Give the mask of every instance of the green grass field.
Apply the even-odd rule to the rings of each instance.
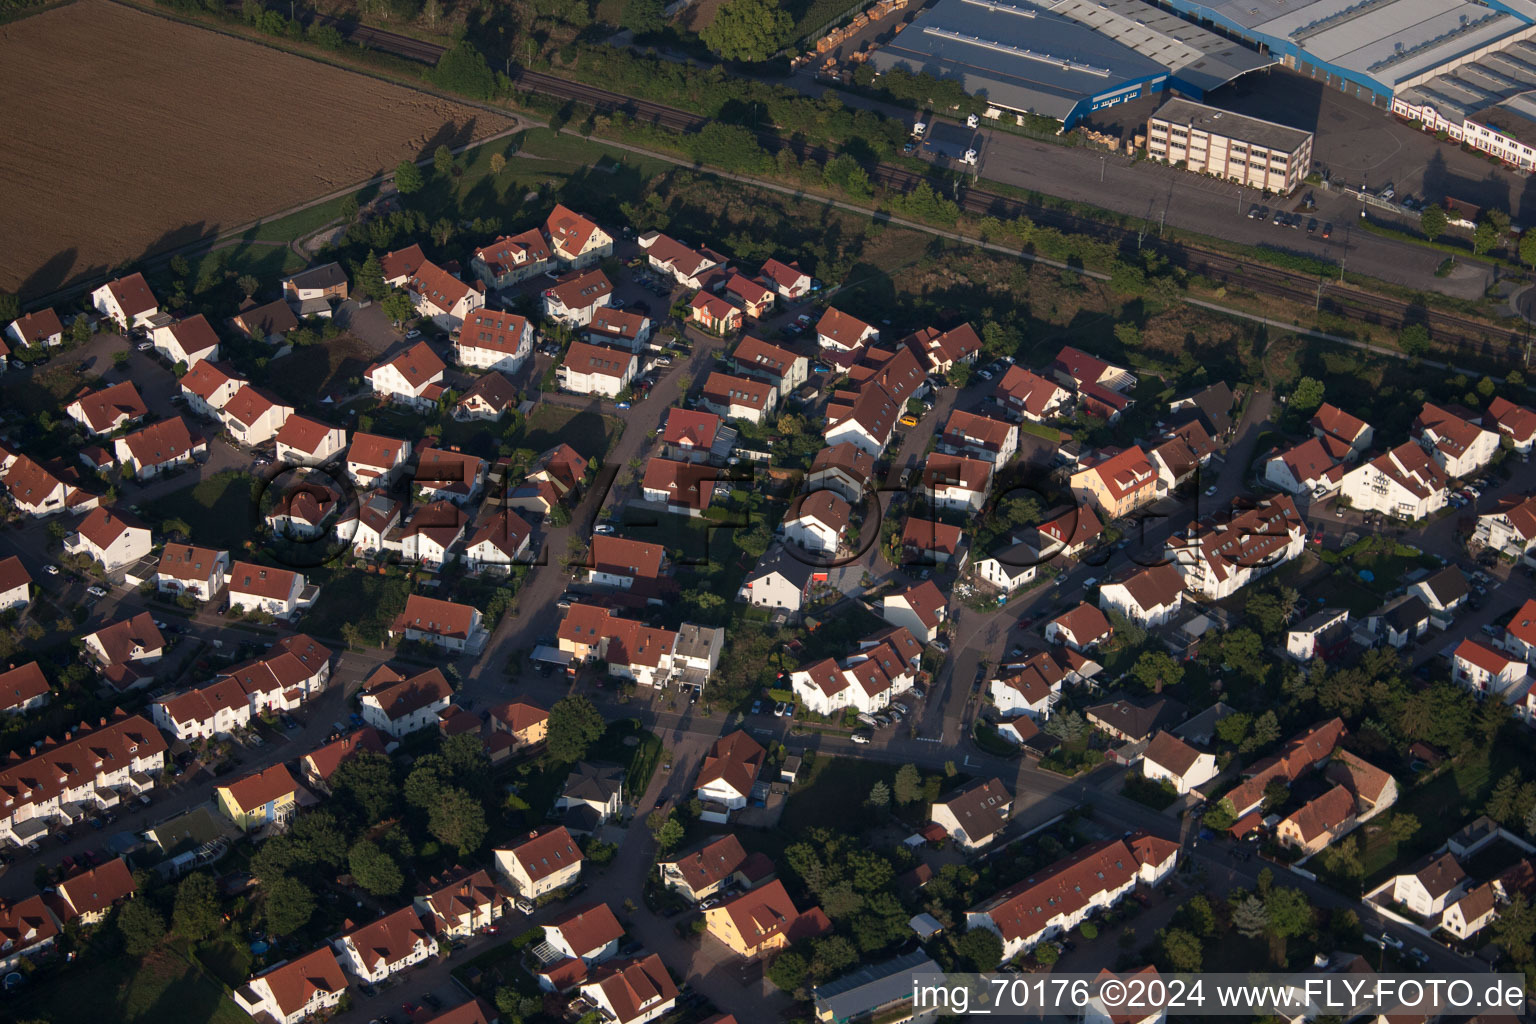
[[[153,520],[178,519],[186,522],[198,544],[230,550],[233,558],[239,558],[244,543],[254,536],[260,523],[252,497],[252,488],[255,478],[243,473],[225,471],[151,502],[145,509],[145,515]]]
[[[320,637],[340,638],[342,626],[350,622],[356,626],[364,640],[375,643],[384,643],[388,626],[403,609],[410,591],[410,583],[401,576],[388,577],[356,570],[309,570],[308,579],[322,587],[318,600],[300,621],[300,629]]]
[[[890,786],[895,774],[893,766],[853,759],[818,756],[802,774],[792,790],[780,821],[781,828],[791,834],[799,834],[810,828],[823,827],[845,832],[859,832],[874,818],[865,802],[875,781],[884,781]]]
[[[79,1024],[90,1021],[111,1021],[120,1024],[249,1024],[250,1018],[239,1010],[217,980],[209,973],[197,967],[169,948],[161,947],[140,962],[123,955],[64,967],[8,1003],[7,1019],[46,1022],[50,1024]]]

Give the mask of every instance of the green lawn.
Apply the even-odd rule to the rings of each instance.
[[[179,519],[187,523],[197,543],[220,549],[229,549],[237,559],[243,545],[255,535],[260,521],[252,490],[257,479],[245,473],[225,471],[149,503],[143,513],[152,520]]]
[[[89,1021],[111,1021],[115,1024],[249,1024],[249,1017],[239,1010],[213,975],[197,967],[167,947],[152,952],[142,963],[125,956],[86,960],[74,965],[64,965],[8,1003],[8,1019],[44,1021],[50,1024],[78,1024]]]
[[[818,756],[803,772],[792,790],[780,821],[781,828],[793,835],[811,828],[824,827],[846,832],[858,832],[874,818],[865,802],[875,782],[884,781],[890,786],[896,772],[892,766],[854,759]]]
[[[616,417],[603,415],[594,411],[541,403],[535,407],[523,425],[520,437],[514,437],[514,446],[542,452],[560,443],[567,443],[580,454],[589,459],[596,457],[601,461],[618,441],[624,428],[624,422]]]
[[[1367,890],[1440,844],[1444,836],[1456,830],[1479,813],[1493,785],[1495,775],[1493,761],[1500,761],[1499,776],[1514,766],[1504,763],[1515,759],[1516,752],[1528,762],[1529,755],[1511,750],[1508,741],[1496,745],[1494,752],[1479,748],[1455,760],[1450,768],[1424,783],[1403,792],[1392,811],[1416,815],[1424,827],[1407,841],[1397,842],[1383,829],[1362,836],[1361,859]]]
[[[266,384],[289,404],[297,409],[314,411],[323,418],[336,421],[336,413],[328,406],[319,405],[319,400],[331,392],[344,389],[348,379],[360,377],[373,360],[371,351],[359,340],[347,333],[335,338],[297,349],[269,364],[266,370]]]
[[[403,609],[411,588],[409,581],[399,576],[385,576],[356,570],[336,569],[309,569],[308,579],[322,587],[317,603],[301,619],[300,629],[320,637],[338,638],[343,624],[354,623],[365,642],[384,643],[389,625]]]

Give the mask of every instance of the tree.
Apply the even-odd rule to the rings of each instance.
[[[429,810],[428,831],[445,844],[457,848],[460,854],[466,856],[478,849],[485,839],[487,828],[483,806],[466,791],[457,787],[449,787],[443,791],[438,800]]]
[[[1402,842],[1412,838],[1420,830],[1421,824],[1417,816],[1408,812],[1397,812],[1392,815],[1386,826],[1386,830],[1393,840]]]
[[[1252,716],[1243,712],[1234,712],[1220,719],[1215,726],[1216,735],[1223,743],[1234,746],[1240,745],[1248,735],[1249,728],[1252,722]]]
[[[1357,880],[1363,875],[1363,867],[1359,859],[1358,842],[1356,836],[1348,836],[1343,840],[1326,848],[1323,852],[1321,859],[1329,871],[1343,878]]]
[[[405,197],[419,192],[425,183],[424,176],[415,163],[407,159],[401,161],[397,166],[395,172],[395,185],[398,192]]]
[[[606,724],[601,714],[588,698],[574,695],[560,699],[550,709],[547,726],[546,748],[552,760],[562,763],[573,763],[582,759],[591,745],[603,734]]]
[[[1536,953],[1533,949],[1533,938],[1536,934],[1536,911],[1531,908],[1525,894],[1518,892],[1499,915],[1492,926],[1494,937],[1517,964],[1529,963]]]
[[[490,169],[493,176],[499,176],[505,169],[507,162],[506,156],[499,152],[492,155],[489,162]]]
[[[89,341],[93,331],[89,318],[83,314],[78,314],[71,324],[71,342],[76,345],[82,345]]]
[[[0,293],[0,321],[11,321],[21,316],[21,308],[19,296],[13,293]]]
[[[774,985],[783,991],[792,994],[797,991],[806,978],[809,966],[804,957],[792,951],[786,951],[778,956],[765,972]]]
[[[660,32],[665,26],[665,5],[663,0],[628,0],[620,19],[620,27],[627,29],[636,37],[644,36]]]
[[[1258,939],[1269,929],[1269,916],[1264,903],[1254,896],[1250,895],[1232,909],[1232,923],[1235,930],[1241,935],[1250,939]]]
[[[1260,632],[1266,636],[1273,637],[1284,627],[1286,615],[1277,596],[1269,592],[1260,592],[1249,598],[1244,608],[1245,614],[1254,621]]]
[[[147,898],[137,898],[125,903],[117,913],[116,925],[122,937],[125,951],[132,956],[142,956],[157,946],[166,934],[166,925],[163,917]]]
[[[260,290],[260,280],[253,275],[246,274],[240,275],[237,279],[237,285],[246,297],[252,297]]]
[[[307,886],[291,876],[280,875],[271,879],[263,878],[261,888],[264,918],[271,933],[277,937],[285,936],[303,927],[310,921],[315,909],[315,897]]]
[[[387,318],[396,323],[403,323],[416,315],[414,303],[406,292],[400,289],[392,289],[384,297],[381,303],[381,308]]]
[[[434,149],[433,160],[434,170],[439,176],[448,177],[454,169],[454,155],[450,147],[445,144],[441,144]]]
[[[173,928],[178,935],[195,943],[213,934],[219,927],[221,915],[216,884],[211,876],[204,872],[197,872],[187,876],[178,884],[175,895],[172,918]]]
[[[1425,207],[1420,216],[1420,227],[1422,232],[1430,242],[1436,241],[1444,232],[1448,226],[1448,218],[1443,208],[1438,205],[1430,205]]]
[[[894,782],[894,795],[897,802],[904,805],[913,803],[921,799],[923,795],[923,781],[921,773],[915,765],[910,762],[902,765],[896,774]]]
[[[400,789],[395,779],[393,761],[385,755],[371,751],[361,751],[341,762],[332,775],[329,783],[333,796],[342,806],[355,809],[367,824],[374,824],[384,819],[400,799]]]
[[[713,51],[726,60],[755,62],[766,61],[787,42],[793,29],[793,20],[787,12],[770,0],[728,0],[718,9],[713,21],[700,34],[700,39]]]
[[[1313,908],[1306,896],[1300,890],[1289,888],[1272,888],[1263,904],[1269,923],[1268,931],[1274,942],[1273,950],[1277,962],[1283,962],[1285,945],[1288,939],[1304,935],[1313,928],[1315,922]]]
[[[985,972],[994,971],[1002,963],[1004,950],[1001,940],[997,934],[986,928],[971,928],[954,940],[955,953],[970,963],[974,971]]]
[[[1518,250],[1520,261],[1529,267],[1536,269],[1536,228],[1522,233],[1518,245]]]
[[[1492,221],[1485,219],[1478,222],[1474,230],[1473,241],[1473,251],[1475,256],[1482,256],[1494,248],[1498,241],[1499,235],[1496,227]]]
[[[1140,346],[1142,339],[1140,327],[1133,323],[1126,321],[1115,324],[1113,332],[1115,337],[1125,348],[1135,348]]]
[[[891,799],[890,787],[882,780],[877,780],[872,786],[866,803],[878,809],[883,809],[889,806]]]
[[[676,847],[683,840],[685,833],[682,823],[678,821],[675,814],[668,813],[664,816],[659,812],[653,812],[646,820],[660,853],[665,853]]]
[[[1322,382],[1310,376],[1305,376],[1299,379],[1292,393],[1290,401],[1292,408],[1301,413],[1310,412],[1318,408],[1323,402],[1325,395],[1325,387]]]
[[[390,293],[384,281],[381,261],[375,252],[370,250],[366,259],[355,274],[352,291],[360,298],[375,300],[381,299]]]
[[[1164,651],[1147,651],[1140,656],[1132,668],[1132,673],[1142,684],[1155,693],[1161,693],[1164,687],[1176,685],[1182,680],[1184,671],[1182,666]]]
[[[490,99],[495,91],[496,83],[495,76],[487,64],[484,56],[466,38],[445,51],[429,76],[434,85],[477,99]]]
[[[1399,335],[1399,347],[1406,354],[1416,358],[1421,357],[1429,352],[1431,345],[1431,339],[1427,326],[1421,323],[1408,324]]]
[[[1180,972],[1200,972],[1203,964],[1203,949],[1198,937],[1183,928],[1169,928],[1161,933],[1159,946],[1166,963],[1172,970]]]
[[[349,853],[349,871],[360,886],[375,896],[388,896],[398,893],[404,882],[403,875],[394,860],[374,843],[365,839],[354,844]]]

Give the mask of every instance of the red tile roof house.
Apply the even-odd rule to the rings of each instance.
[[[1071,400],[1071,393],[1056,383],[1015,364],[1007,370],[994,388],[993,396],[996,401],[1016,417],[1036,422],[1043,422],[1064,413]]]
[[[1017,717],[1021,715],[1042,721],[1049,718],[1060,697],[1064,684],[1083,679],[1077,668],[1097,664],[1059,648],[1035,652],[1022,661],[1000,665],[988,689],[1000,715]]]
[[[405,609],[390,626],[389,636],[393,638],[398,636],[411,641],[435,644],[447,650],[478,654],[488,636],[482,622],[481,611],[472,606],[412,594],[407,600]]]
[[[964,539],[964,531],[960,527],[910,515],[904,522],[900,542],[903,565],[953,565],[957,570],[964,568],[968,552]]]
[[[281,494],[263,519],[274,536],[303,540],[313,539],[331,531],[330,520],[337,516],[342,505],[341,497],[337,490],[317,483],[301,484]]]
[[[1324,403],[1317,411],[1309,422],[1315,436],[1324,443],[1330,456],[1339,461],[1354,462],[1372,445],[1374,429],[1362,420],[1328,403]]]
[[[11,760],[0,768],[0,838],[21,845],[46,834],[57,821],[78,821],[84,808],[104,808],[151,789],[165,765],[166,740],[148,719],[117,710],[112,719],[102,718],[95,727],[83,722],[60,740],[45,739],[30,756]]]
[[[89,512],[76,528],[76,532],[65,539],[64,548],[68,554],[85,557],[96,561],[110,574],[151,554],[152,538],[150,529],[133,516],[114,509],[99,507]]]
[[[355,506],[351,505],[341,515],[336,523],[334,535],[337,540],[347,545],[356,557],[369,557],[386,550],[395,550],[397,532],[405,506],[403,502],[382,492],[363,493]]]
[[[157,727],[181,741],[228,736],[251,723],[251,698],[234,677],[224,677],[205,686],[160,698],[151,705],[150,712]]]
[[[127,619],[122,619],[105,625],[83,638],[87,650],[95,656],[115,686],[120,678],[124,685],[118,688],[129,688],[149,681],[149,675],[141,676],[129,663],[149,665],[159,661],[164,652],[165,642],[150,613],[142,612]]]
[[[992,482],[994,467],[993,463],[961,456],[933,452],[928,455],[917,483],[917,492],[937,508],[967,513],[979,513],[984,505]]]
[[[567,959],[579,960],[588,966],[608,960],[616,954],[624,929],[607,903],[596,902],[575,907],[546,922],[544,926],[544,940]]]
[[[511,380],[499,371],[489,371],[477,379],[462,395],[453,408],[453,417],[456,421],[465,422],[472,420],[495,420],[519,406],[521,396],[519,390]]]
[[[489,928],[504,915],[511,897],[483,868],[472,870],[460,868],[441,879],[434,878],[428,881],[413,901],[418,912],[435,936],[448,939],[468,938]]]
[[[126,861],[120,856],[89,870],[60,882],[50,899],[45,896],[45,903],[64,926],[76,924],[81,927],[90,927],[102,922],[117,904],[136,895],[136,886]]]
[[[1007,827],[1013,807],[1013,796],[999,778],[991,778],[974,782],[933,802],[929,819],[938,825],[963,851],[974,852],[991,843]]]
[[[1409,441],[1358,466],[1345,475],[1341,485],[1342,493],[1356,510],[1378,511],[1402,520],[1424,519],[1446,506],[1449,482],[1445,470],[1429,456],[1419,444]]]
[[[511,847],[496,849],[493,854],[498,873],[509,880],[522,898],[532,900],[572,884],[580,877],[583,855],[566,828],[559,826],[540,833],[534,831],[524,840]]]
[[[143,400],[131,381],[124,381],[109,387],[80,395],[66,407],[66,413],[93,435],[107,435],[144,417],[148,411]]]
[[[1143,755],[1142,764],[1143,777],[1156,781],[1167,780],[1179,795],[1183,795],[1215,778],[1218,770],[1214,753],[1203,752],[1165,731],[1160,730],[1149,743]]]
[[[700,847],[658,861],[657,867],[661,883],[694,904],[720,892],[731,882],[746,890],[772,877],[775,871],[772,861],[760,854],[748,855],[735,835],[725,834]]]
[[[694,784],[695,795],[705,804],[701,820],[722,824],[728,823],[732,812],[745,807],[751,795],[766,757],[766,751],[744,731],[738,730],[715,741],[709,749]]]
[[[502,289],[510,287],[548,269],[553,264],[553,255],[549,242],[540,230],[536,228],[511,236],[500,237],[473,252],[470,263],[471,268],[488,289]]]
[[[746,316],[759,320],[773,310],[775,299],[775,293],[761,283],[738,274],[732,274],[725,282],[723,290],[726,299],[742,309]]]
[[[875,471],[874,455],[851,443],[842,443],[823,448],[816,453],[805,485],[808,491],[831,490],[851,503],[861,503],[874,481]]]
[[[317,466],[326,462],[347,447],[346,430],[303,415],[289,415],[275,436],[275,452],[277,461],[293,465]]]
[[[471,283],[463,282],[443,268],[428,260],[423,260],[403,284],[419,316],[424,317],[445,330],[455,330],[485,304],[484,284],[478,281]]]
[[[484,486],[488,470],[486,462],[479,457],[456,450],[425,447],[418,450],[417,466],[413,475],[413,481],[417,486],[419,495],[430,501],[446,500],[462,506],[471,503],[479,497]]]
[[[676,1004],[678,991],[660,957],[653,953],[640,958],[610,961],[592,970],[587,981],[581,984],[580,993],[616,1024],[645,1024],[671,1011]]]
[[[714,450],[718,440],[734,442],[735,430],[723,427],[722,419],[714,413],[674,407],[667,410],[667,415],[660,438],[663,455],[675,461],[702,463],[718,458]]]
[[[36,960],[53,947],[60,932],[58,925],[41,896],[35,895],[18,902],[0,899],[0,971],[10,972],[16,969],[23,959]]]
[[[1495,695],[1520,699],[1528,688],[1526,684],[1529,666],[1524,660],[1507,655],[1471,638],[1464,638],[1452,655],[1452,680],[1480,697]]]
[[[188,406],[197,415],[209,419],[220,419],[219,413],[247,382],[225,365],[211,360],[202,360],[181,378],[181,393],[187,398]]]
[[[1480,427],[1472,414],[1463,415],[1465,410],[1453,410],[1426,403],[1412,424],[1412,435],[1423,446],[1434,461],[1443,468],[1449,477],[1458,478],[1478,472],[1489,463],[1500,448],[1500,433]]]
[[[346,458],[346,471],[352,482],[366,488],[387,488],[405,468],[412,452],[411,442],[360,432],[353,434]]]
[[[199,435],[194,434],[180,416],[155,423],[122,437],[117,438],[114,444],[116,458],[138,478],[142,480],[191,465],[197,457],[207,453],[207,441]]]
[[[862,351],[869,343],[879,339],[878,329],[836,309],[829,307],[818,322],[815,330],[819,346],[832,352],[855,353]]]
[[[345,932],[332,942],[338,959],[349,973],[365,982],[378,983],[436,955],[438,950],[436,941],[423,923],[414,906],[405,906],[361,927],[353,927],[350,921],[344,924]]]
[[[588,217],[557,204],[543,225],[543,232],[561,266],[580,267],[591,265],[613,253],[613,237]]]
[[[590,547],[590,557],[586,566],[586,582],[592,585],[630,589],[637,580],[659,580],[663,574],[663,568],[667,563],[666,548],[662,545],[599,534],[593,536]]]
[[[309,586],[303,574],[290,570],[238,561],[232,565],[227,578],[229,608],[250,612],[262,612],[278,618],[292,617],[313,603],[320,589]]]
[[[1177,566],[1187,590],[1214,600],[1227,597],[1303,552],[1307,537],[1306,525],[1290,496],[1281,495],[1256,502],[1245,509],[1237,502],[1229,515],[1204,519],[1188,530],[1186,536],[1169,538],[1167,555]]]
[[[793,499],[786,511],[782,526],[785,542],[815,555],[834,556],[839,552],[850,523],[852,508],[847,502],[831,491],[824,490],[800,495]]]
[[[288,333],[299,327],[299,320],[288,303],[281,299],[259,305],[247,298],[246,304],[230,321],[231,325],[253,341],[279,345],[283,344]]]
[[[342,763],[361,753],[367,752],[381,755],[385,753],[384,739],[377,730],[368,725],[356,731],[307,753],[300,760],[300,768],[305,784],[312,789],[324,793],[329,793],[329,780]]]
[[[774,384],[781,398],[786,398],[809,379],[809,361],[805,356],[748,335],[743,337],[731,354],[729,361],[738,373],[768,380]]]
[[[347,977],[331,948],[323,947],[301,957],[284,962],[254,977],[246,984],[234,990],[233,999],[240,1008],[258,1021],[265,1015],[280,1024],[295,1024],[308,1018],[325,1014],[338,1006],[349,985]]]
[[[704,408],[728,420],[744,420],[757,425],[763,424],[777,407],[779,392],[773,384],[764,380],[716,372],[712,372],[706,380],[702,392],[701,403]]]
[[[954,410],[938,439],[938,450],[949,454],[965,456],[1000,466],[1010,460],[1017,451],[1019,431],[1015,425],[999,420],[958,410]]]
[[[382,733],[398,739],[412,732],[438,725],[438,714],[449,705],[454,690],[438,669],[432,668],[407,678],[386,664],[378,667],[363,680],[360,702],[360,713],[365,722]]]
[[[219,412],[225,428],[237,440],[247,445],[257,446],[275,438],[289,417],[294,414],[294,409],[269,393],[245,384]]]
[[[704,910],[708,933],[741,957],[755,958],[804,940],[827,934],[832,930],[830,921],[819,907],[813,906],[803,911],[796,909],[781,881],[775,879],[758,887],[726,898],[718,905]]]
[[[1071,930],[1095,912],[1115,905],[1139,884],[1155,887],[1177,866],[1178,844],[1139,832],[1127,838],[1097,841],[991,897],[966,913],[966,928],[987,928],[1003,940],[1002,964],[1047,939]]]
[[[573,328],[587,326],[593,319],[598,309],[613,305],[613,284],[602,271],[594,269],[565,275],[543,292],[542,301],[544,315]]]
[[[573,341],[568,347],[565,358],[556,370],[561,388],[572,393],[616,398],[631,385],[638,371],[638,361],[632,353],[614,348]]]
[[[1171,563],[1161,563],[1154,566],[1132,569],[1114,576],[1099,589],[1099,607],[1107,612],[1113,611],[1143,629],[1153,629],[1169,624],[1182,606],[1183,580],[1177,569]]]
[[[91,292],[91,303],[94,309],[117,324],[122,329],[142,326],[159,311],[158,302],[141,273],[134,273],[125,277],[113,280]]]
[[[834,391],[826,407],[826,424],[823,436],[828,447],[848,442],[873,457],[879,457],[889,444],[903,405],[880,385],[871,383],[856,391]]]
[[[219,356],[219,338],[202,313],[190,318],[154,326],[150,334],[155,351],[174,366],[180,365],[189,370],[204,360],[217,360]]]
[[[981,340],[969,324],[963,324],[944,333],[932,327],[922,329],[902,340],[902,344],[916,356],[928,371],[941,374],[950,372],[956,364],[974,365],[981,348]]]
[[[669,276],[686,288],[701,289],[709,272],[726,263],[725,257],[708,249],[695,250],[659,232],[652,231],[639,236],[637,243],[647,255],[647,260],[651,269]]]
[[[363,373],[376,395],[387,401],[405,405],[418,411],[430,412],[446,389],[442,383],[447,366],[424,341],[418,343],[389,360],[376,363]]]
[[[20,510],[37,518],[65,511],[84,512],[96,507],[99,500],[98,496],[84,491],[78,486],[80,475],[74,468],[55,463],[42,464],[25,455],[14,457],[5,469],[3,480],[12,503]]]
[[[1524,406],[1515,404],[1501,397],[1494,397],[1483,414],[1483,425],[1488,429],[1497,431],[1501,436],[1509,438],[1516,453],[1528,457],[1536,441],[1536,412]]]
[[[1107,642],[1113,634],[1113,628],[1103,613],[1093,605],[1083,602],[1046,623],[1043,633],[1048,642],[1065,644],[1075,650],[1081,652],[1098,647]]]
[[[728,335],[741,329],[743,323],[744,311],[725,299],[701,290],[691,300],[688,307],[688,319],[705,330],[722,335]]]
[[[502,509],[479,526],[468,541],[464,554],[465,563],[471,572],[508,573],[513,563],[531,558],[531,528],[523,518],[510,509]]]
[[[54,347],[62,344],[63,326],[57,314],[51,306],[33,312],[13,321],[6,329],[5,336],[21,346],[28,347],[35,345]]]
[[[772,286],[778,295],[786,299],[799,299],[810,293],[813,280],[809,274],[800,269],[797,262],[786,263],[770,258],[762,266],[760,274],[761,278]]]
[[[598,308],[587,326],[586,339],[593,344],[603,344],[637,353],[645,349],[654,325],[650,318],[641,314],[610,306]]]
[[[642,483],[642,492],[646,501],[664,505],[668,512],[699,518],[710,505],[720,471],[716,468],[693,463],[675,462],[654,456],[647,463]]]
[[[534,337],[533,326],[524,316],[484,309],[471,313],[454,337],[455,357],[461,366],[471,369],[494,370],[514,375],[532,353]]]
[[[947,617],[947,598],[931,579],[904,591],[886,596],[882,601],[881,613],[886,622],[906,628],[924,644],[934,641]]]
[[[21,714],[44,706],[51,698],[51,688],[38,663],[34,661],[0,672],[0,713],[11,714]]]
[[[1331,456],[1322,440],[1315,436],[1273,455],[1264,462],[1263,477],[1266,482],[1306,503],[1326,498],[1339,490],[1346,471],[1345,467]]]

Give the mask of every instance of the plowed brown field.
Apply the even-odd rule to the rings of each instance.
[[[513,120],[102,0],[81,0],[0,28],[0,74],[12,91],[0,109],[0,289],[35,296],[129,260],[205,237],[369,177],[405,159],[430,154],[441,142],[456,146],[510,127]]]

